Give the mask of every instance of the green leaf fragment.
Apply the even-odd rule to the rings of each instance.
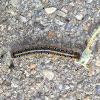
[[[100,26],[99,26],[95,33],[93,35],[88,44],[86,48],[83,52],[81,58],[77,61],[76,62],[81,64],[82,65],[83,65],[87,70],[89,66],[87,64],[90,58],[91,52],[90,48],[89,50],[90,44],[93,40],[96,35],[100,32]]]
[[[76,62],[79,63],[85,67],[87,69],[88,69],[88,65],[87,64],[90,58],[91,53],[91,49],[90,51],[87,47],[83,52],[81,58]]]

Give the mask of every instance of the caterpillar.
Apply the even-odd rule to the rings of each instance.
[[[56,45],[56,47],[49,45],[50,46],[46,45],[38,45],[36,46],[36,45],[29,48],[20,49],[15,51],[13,51],[11,52],[11,56],[12,58],[16,58],[27,55],[39,53],[41,54],[42,53],[51,54],[58,55],[62,56],[67,57],[78,59],[80,58],[80,53],[74,50],[68,48],[62,47],[57,47]]]

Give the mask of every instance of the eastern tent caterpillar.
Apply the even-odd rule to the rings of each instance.
[[[80,57],[80,53],[76,51],[66,48],[62,47],[58,47],[56,46],[57,47],[53,46],[49,45],[51,46],[45,45],[36,45],[38,46],[35,45],[29,48],[26,48],[14,51],[11,51],[11,55],[13,59],[14,58],[20,57],[26,55],[40,53],[45,53],[50,54],[48,53],[62,56],[69,57],[77,59],[81,58]]]

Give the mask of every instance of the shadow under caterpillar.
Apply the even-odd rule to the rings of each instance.
[[[11,51],[11,54],[12,58],[16,58],[27,55],[41,53],[39,54],[43,53],[50,54],[58,55],[66,57],[74,58],[75,59],[79,59],[80,57],[80,53],[74,50],[69,49],[64,47],[62,47],[64,48],[60,47],[55,46],[57,47],[53,46],[49,45],[51,46],[45,45],[38,45],[36,46],[36,45],[29,48],[20,49],[15,51]]]

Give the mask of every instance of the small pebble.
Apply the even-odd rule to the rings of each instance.
[[[3,88],[0,87],[0,94],[3,93]],[[0,96],[0,100],[4,100],[1,98]]]
[[[8,26],[8,30],[11,30],[11,26]]]
[[[70,85],[70,88],[73,89],[74,89],[74,85]]]
[[[45,66],[45,63],[43,62],[41,62],[41,66]]]
[[[34,89],[34,85],[32,83],[30,87],[32,89]]]
[[[96,46],[96,50],[99,54],[100,52],[100,40],[97,40]],[[99,63],[99,65],[100,65],[100,64]]]
[[[54,98],[55,97],[52,93],[50,96],[51,99],[50,100]]]
[[[90,3],[94,0],[87,0],[87,3]]]
[[[54,37],[54,33],[51,31],[49,31],[48,34],[49,37]]]
[[[77,20],[82,20],[83,16],[83,15],[79,13],[79,14],[76,15]]]
[[[87,26],[83,24],[83,26],[82,26],[85,31],[89,30],[88,29],[88,27]]]
[[[16,35],[12,35],[12,38],[16,38]]]
[[[67,84],[65,87],[66,90],[70,89],[70,88]]]
[[[5,27],[2,23],[0,26],[0,30],[3,31]]]
[[[74,6],[74,3],[72,2],[69,3],[70,6]]]
[[[24,16],[20,16],[20,20],[22,23],[26,23],[27,21],[27,20]]]
[[[87,92],[85,93],[89,95],[92,94],[92,91],[89,87],[85,92]]]
[[[95,87],[95,91],[97,95],[100,95],[100,85],[96,85]]]
[[[78,70],[77,72],[78,76],[80,74],[80,70]]]
[[[66,16],[66,14],[64,12],[60,11],[59,12],[58,10],[57,15],[65,18]]]
[[[37,72],[33,69],[31,72],[32,75],[33,73],[33,75]]]
[[[67,93],[64,93],[63,96],[65,99],[67,97]]]
[[[18,6],[18,0],[10,0],[10,3],[13,4],[11,5],[15,7]]]
[[[80,83],[78,83],[78,88],[82,88],[82,84]]]
[[[35,64],[31,62],[30,63],[29,67],[30,65],[30,69],[31,69],[35,68]]]
[[[64,23],[57,19],[55,19],[55,23],[59,25],[64,25]]]
[[[61,91],[63,87],[63,85],[61,84],[59,84],[58,87]]]
[[[44,68],[43,73],[46,77],[47,78],[50,80],[52,80],[54,78],[54,74],[51,70],[47,69],[45,69]]]
[[[70,21],[67,17],[65,20],[68,24]]]
[[[34,22],[34,27],[37,27],[41,29],[42,30],[46,29],[45,28],[45,26],[39,22]]]
[[[40,16],[40,11],[34,10],[34,14],[37,16]]]
[[[96,73],[99,73],[100,71],[100,67],[96,66],[95,69]]]
[[[2,40],[2,36],[0,36],[0,42]]]
[[[41,82],[37,82],[36,84],[37,86],[41,86]]]
[[[61,36],[61,34],[57,34],[57,38],[60,38]]]
[[[45,97],[45,100],[49,100],[51,99],[46,96]]]
[[[27,78],[28,77],[29,77],[30,74],[25,70],[24,72]]]
[[[80,93],[76,93],[77,100],[81,100],[81,94]]]
[[[24,88],[24,92],[28,91],[29,90],[29,86],[25,86]]]
[[[84,98],[84,100],[90,100],[88,95],[87,94]]]
[[[60,96],[58,100],[63,100],[62,96],[61,98]]]
[[[91,76],[95,74],[95,71],[93,66],[92,65],[89,69],[88,76]]]
[[[67,28],[65,29],[70,28],[71,24],[67,23],[66,22],[65,28]]]
[[[15,82],[11,84],[11,87],[16,88],[18,87],[18,83],[17,85]]]
[[[51,8],[45,8],[45,12],[48,14],[51,14],[55,12],[57,8],[53,7],[49,7]]]
[[[64,7],[60,10],[62,11],[66,13],[67,13],[68,9],[67,11],[67,8]]]
[[[12,16],[16,15],[16,11],[15,13],[12,9],[9,9],[7,12],[12,15],[14,15]]]
[[[98,66],[100,66],[100,58],[97,59],[95,64]]]
[[[44,3],[48,3],[48,0],[40,0]]]
[[[40,0],[35,0],[35,7],[38,8],[42,6],[42,4]]]
[[[7,87],[6,82],[7,81],[3,81],[3,83],[1,85],[2,89],[3,88]]]

